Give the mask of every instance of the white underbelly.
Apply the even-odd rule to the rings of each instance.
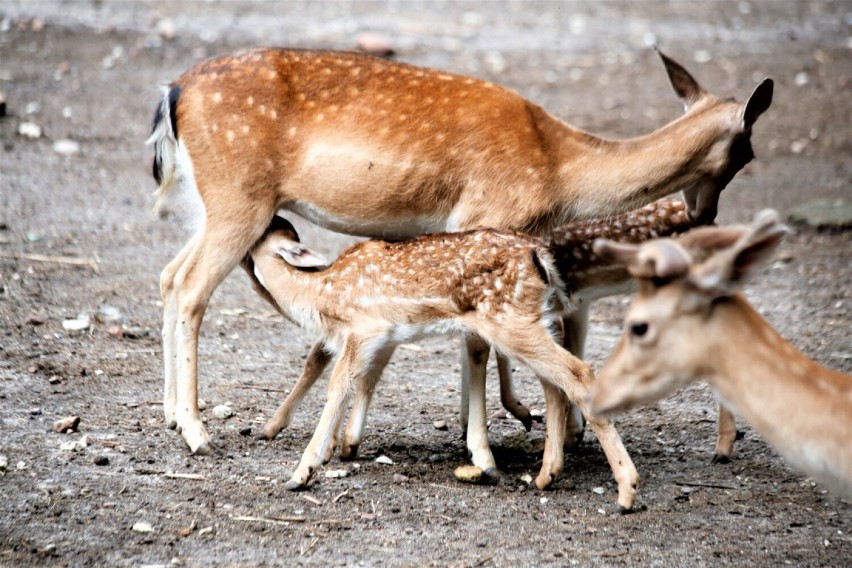
[[[391,239],[395,240],[413,238],[421,235],[448,230],[447,216],[417,216],[394,218],[380,217],[368,218],[350,217],[343,215],[332,213],[311,203],[300,201],[292,201],[283,207],[324,228],[341,233],[366,237]]]

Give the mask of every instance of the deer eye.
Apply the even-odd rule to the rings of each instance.
[[[648,329],[648,324],[643,322],[639,323],[634,323],[630,324],[629,329],[632,336],[638,337],[642,337],[647,333]]]

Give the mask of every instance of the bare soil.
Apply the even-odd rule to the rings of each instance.
[[[208,403],[207,424],[220,450],[211,457],[194,457],[162,421],[159,272],[187,238],[178,216],[151,214],[150,150],[144,147],[158,87],[201,58],[256,44],[351,48],[359,31],[376,31],[389,36],[401,60],[483,77],[512,87],[578,127],[617,138],[645,133],[678,115],[679,105],[649,44],[655,41],[717,94],[745,97],[765,75],[776,79],[776,101],[755,127],[753,143],[759,158],[734,180],[722,197],[720,222],[744,221],[767,205],[783,212],[813,198],[850,198],[851,14],[848,2],[669,2],[531,3],[87,2],[1,0],[0,5],[0,88],[7,98],[7,116],[0,121],[0,452],[9,464],[0,478],[0,565],[378,565],[503,566],[624,565],[843,566],[852,560],[852,507],[788,467],[746,423],[731,464],[711,464],[716,412],[712,393],[697,384],[659,403],[624,415],[617,425],[643,479],[635,515],[615,515],[615,486],[601,450],[591,434],[568,456],[565,473],[551,491],[538,493],[521,479],[539,468],[543,429],[526,433],[518,422],[501,416],[495,383],[489,386],[490,438],[504,477],[496,486],[462,485],[451,473],[467,459],[458,424],[459,341],[443,337],[399,350],[379,387],[360,458],[353,464],[332,460],[326,470],[347,469],[348,477],[319,479],[307,493],[288,493],[282,487],[311,435],[323,401],[322,387],[310,395],[289,429],[271,443],[253,438],[297,377],[312,338],[270,313],[239,272],[222,284],[210,306],[201,339],[201,397]],[[798,228],[748,295],[769,321],[800,350],[828,367],[852,372],[852,235]],[[591,363],[598,369],[617,340],[626,297],[598,303],[587,349]],[[87,331],[65,331],[63,321],[112,306],[127,318],[130,334],[111,334],[110,324],[94,321]],[[520,369],[517,382],[526,404],[542,410],[543,393],[528,372]],[[304,238],[336,250],[347,239],[315,230]],[[33,255],[95,259],[94,268],[23,257]],[[78,433],[54,433],[54,421],[74,414],[81,418]],[[53,150],[61,138],[79,142],[80,154],[65,157]],[[44,134],[33,140],[17,133],[24,121],[39,124]],[[226,420],[215,419],[210,409],[227,401],[237,414]],[[74,452],[60,447],[85,435],[89,445]],[[449,422],[445,432],[432,426],[437,419]],[[375,462],[383,454],[393,465]]]

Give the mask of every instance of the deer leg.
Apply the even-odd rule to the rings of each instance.
[[[584,359],[584,347],[587,336],[590,304],[582,303],[571,313],[563,318],[564,333],[562,340],[562,344],[565,349],[580,359]],[[572,405],[570,401],[566,401],[569,406],[567,413],[565,440],[566,447],[572,447],[582,441],[585,427],[585,419],[576,405]]]
[[[227,212],[218,211],[208,202],[206,224],[174,276],[171,297],[164,302],[166,327],[174,323],[174,353],[166,353],[166,372],[170,374],[169,361],[174,359],[176,368],[175,422],[177,428],[192,452],[196,454],[210,453],[210,438],[201,420],[198,405],[197,367],[199,330],[210,298],[215,289],[233,269],[262,234],[275,211],[274,205],[264,208],[255,202],[241,209],[237,204],[229,202]]]
[[[639,480],[638,473],[611,420],[591,416],[585,399],[593,382],[593,374],[589,366],[554,342],[549,332],[538,321],[530,322],[515,316],[513,326],[489,325],[486,331],[481,324],[477,330],[496,347],[529,366],[541,380],[561,389],[568,399],[578,406],[601,444],[618,485],[618,504],[624,512],[632,509]]]
[[[547,381],[541,381],[545,396],[547,417],[546,422],[546,434],[544,451],[541,470],[535,481],[536,487],[541,490],[545,489],[551,485],[563,471],[564,465],[564,443],[566,412],[571,406],[562,391]]]
[[[513,376],[510,359],[501,353],[496,354],[500,387],[501,403],[506,410],[522,423],[527,431],[530,431],[534,421],[541,421],[541,417],[533,416],[528,409],[521,403],[514,390],[513,380]]]
[[[265,424],[259,438],[268,440],[272,440],[280,431],[289,425],[292,413],[299,405],[309,390],[323,373],[331,359],[332,354],[320,339],[311,347],[302,373],[297,382],[282,404],[278,408],[271,419]]]
[[[714,455],[713,459],[713,463],[728,463],[732,454],[735,441],[737,434],[735,416],[727,409],[719,404],[718,432]]]
[[[177,427],[175,412],[177,401],[177,375],[175,331],[177,323],[177,307],[174,292],[174,285],[176,274],[196,245],[199,235],[194,235],[178,254],[163,270],[160,277],[160,285],[161,297],[164,308],[164,317],[162,333],[164,360],[164,387],[163,408],[165,421],[168,428],[173,429]]]
[[[339,425],[344,409],[350,386],[361,377],[366,366],[364,359],[365,350],[363,340],[349,336],[345,342],[341,353],[331,373],[328,386],[327,400],[318,424],[312,437],[302,456],[299,464],[289,480],[285,485],[285,489],[292,490],[304,489],[320,465],[334,436],[334,431]]]
[[[377,384],[395,349],[395,344],[378,351],[368,370],[358,383],[355,398],[345,433],[342,439],[340,458],[344,460],[354,460],[357,456],[358,450],[363,437],[367,414]]]
[[[485,392],[486,380],[486,365],[491,346],[480,337],[475,335],[467,335],[465,338],[468,357],[468,381],[469,395],[467,408],[462,407],[462,414],[468,413],[468,426],[466,436],[467,446],[473,464],[483,470],[488,477],[497,478],[499,474],[488,441]]]

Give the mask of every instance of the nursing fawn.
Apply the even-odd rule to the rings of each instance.
[[[449,333],[476,334],[499,351],[532,368],[551,398],[555,391],[585,411],[585,398],[594,378],[590,367],[557,344],[560,317],[570,306],[550,252],[541,241],[523,235],[491,229],[429,235],[399,243],[368,241],[349,248],[331,265],[300,243],[292,224],[278,216],[244,262],[284,315],[319,333],[324,346],[338,356],[329,380],[327,401],[315,432],[286,488],[303,489],[327,455],[336,434],[351,386],[370,394],[396,345],[424,336]],[[639,477],[611,421],[586,416],[606,455],[618,485],[618,504],[625,510],[631,510]],[[535,482],[540,489],[549,485],[562,469],[563,457],[558,430],[564,430],[564,418],[555,407],[548,428],[542,468]],[[487,438],[468,439],[470,451],[490,453]]]

